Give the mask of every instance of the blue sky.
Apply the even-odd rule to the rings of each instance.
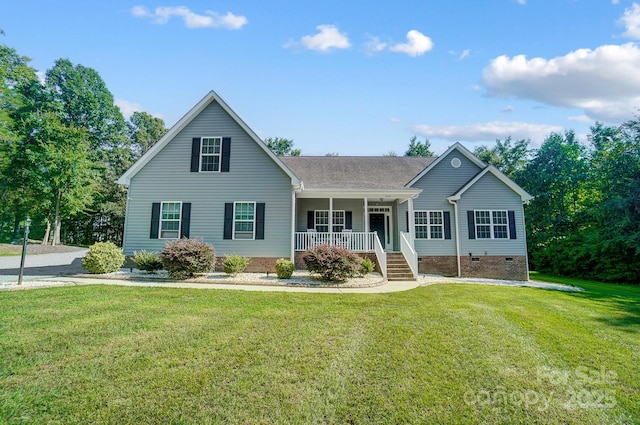
[[[304,154],[381,155],[392,150],[402,155],[412,135],[429,139],[437,154],[458,140],[470,149],[511,135],[514,139],[529,138],[538,146],[550,132],[573,128],[585,141],[590,126],[597,121],[614,125],[635,117],[640,101],[640,3],[622,0],[505,0],[465,1],[399,0],[380,2],[353,0],[310,2],[275,0],[198,1],[184,0],[99,1],[95,0],[4,0],[0,14],[1,41],[32,59],[31,65],[43,73],[60,57],[96,69],[102,77],[126,116],[136,109],[161,117],[170,127],[211,89],[219,93],[260,137],[289,137]]]

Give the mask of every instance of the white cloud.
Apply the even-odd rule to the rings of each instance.
[[[626,30],[622,35],[629,38],[640,39],[640,5],[634,2],[630,8],[625,9],[622,17],[620,18],[619,23],[623,25]]]
[[[405,53],[414,57],[419,56],[432,49],[433,47],[433,43],[431,39],[423,34],[416,30],[411,30],[406,34],[407,43],[400,43],[390,47],[389,50],[396,52]]]
[[[466,49],[459,55],[458,59],[461,60],[469,56],[471,51],[470,49]]]
[[[283,46],[287,48],[295,47],[300,45],[307,49],[319,51],[323,52],[327,52],[333,49],[345,49],[351,46],[346,33],[341,33],[335,25],[319,25],[315,28],[319,31],[317,34],[304,36],[297,42],[290,41]]]
[[[390,117],[387,121],[391,123],[398,123],[402,121],[398,118],[394,117]]]
[[[633,43],[628,43],[623,45],[605,45],[593,50],[589,49],[579,49],[564,56],[548,59],[538,57],[529,59],[522,55],[512,57],[502,56],[496,58],[483,70],[483,81],[489,95],[496,97],[512,97],[530,99],[549,105],[581,109],[588,116],[593,119],[619,122],[631,118],[634,112],[640,105],[640,48]]]
[[[551,132],[563,132],[563,127],[544,124],[534,124],[522,122],[492,121],[493,122],[471,124],[458,126],[452,125],[448,126],[442,125],[416,125],[412,127],[413,131],[427,138],[443,139],[451,141],[486,142],[498,139],[504,139],[510,136],[514,139],[531,139],[534,144],[540,144]]]
[[[512,113],[514,111],[514,107],[512,105],[508,105],[499,112],[506,113]]]
[[[590,123],[594,121],[594,120],[585,115],[580,115],[578,116],[574,116],[568,117],[569,120],[575,122]]]
[[[136,103],[130,102],[126,100],[115,98],[114,101],[115,105],[118,106],[125,119],[130,118],[133,113],[138,111],[140,112],[144,111],[141,105]]]
[[[378,37],[367,34],[368,40],[364,45],[366,54],[373,54],[385,50],[388,45],[386,42],[382,42]]]
[[[135,112],[146,112],[142,106],[140,104],[128,101],[123,99],[115,98],[114,101],[115,105],[118,106],[121,112],[125,119],[129,119],[133,114]],[[147,112],[154,117],[164,119],[162,114],[152,113]]]
[[[519,4],[524,5],[526,4],[526,0],[514,0]]]
[[[617,5],[615,4],[619,4],[619,0],[612,0],[612,2],[611,0],[612,4]]]
[[[156,24],[165,24],[173,17],[177,17],[182,18],[184,23],[187,28],[222,28],[235,30],[241,28],[248,22],[247,18],[243,16],[235,15],[230,12],[224,15],[220,15],[219,13],[207,10],[203,15],[196,14],[186,7],[182,6],[168,7],[158,7],[152,12],[147,9],[143,6],[136,6],[131,9],[131,13],[136,17],[153,19]]]

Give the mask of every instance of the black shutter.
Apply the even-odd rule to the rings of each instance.
[[[516,239],[517,237],[516,233],[515,216],[515,212],[511,210],[509,211],[508,212],[508,219],[509,229],[510,239]]]
[[[200,165],[199,161],[200,161],[201,138],[193,138],[192,141],[191,163],[191,167],[190,172],[199,172]]]
[[[160,203],[153,203],[152,206],[151,222],[150,231],[150,239],[158,239],[159,228],[160,214]]]
[[[191,203],[182,203],[181,220],[181,231],[180,238],[186,237],[184,238],[189,238],[190,232],[190,221],[191,207]]]
[[[307,229],[315,229],[315,213],[313,210],[307,212]]]
[[[473,210],[467,210],[468,225],[469,239],[476,239],[475,228],[475,214]]]
[[[345,229],[352,229],[352,212],[350,211],[346,211],[345,214]]]
[[[444,234],[444,239],[451,239],[451,227],[450,212],[448,211],[444,211],[443,214]]]
[[[256,203],[256,222],[255,239],[260,240],[264,239],[265,215],[265,203]]]
[[[223,239],[232,239],[233,229],[232,230],[233,222],[233,203],[225,203],[224,218],[224,232]]]
[[[229,172],[230,160],[230,151],[231,137],[223,137],[222,142],[222,149],[221,168],[221,172]]]
[[[406,232],[409,233],[410,231],[409,213],[409,212],[407,209],[406,214]]]

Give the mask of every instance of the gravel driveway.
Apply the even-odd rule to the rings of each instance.
[[[26,254],[25,261],[24,276],[55,276],[72,275],[86,272],[82,267],[81,261],[88,251],[88,249],[84,248],[66,247],[62,248],[63,252],[40,254]],[[17,276],[19,272],[21,257],[19,256],[4,256],[0,257],[0,277]]]

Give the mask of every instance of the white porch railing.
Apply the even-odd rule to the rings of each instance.
[[[418,273],[417,254],[413,247],[413,245],[410,241],[411,237],[410,235],[404,232],[400,232],[400,239],[401,251],[404,257],[412,271],[414,278],[417,278]]]
[[[324,244],[343,247],[355,252],[370,252],[374,251],[376,232],[341,232],[337,233],[321,232],[295,232],[295,251],[304,251]]]
[[[376,233],[374,233],[375,254],[383,276],[386,280],[387,276],[387,257],[383,247]]]

